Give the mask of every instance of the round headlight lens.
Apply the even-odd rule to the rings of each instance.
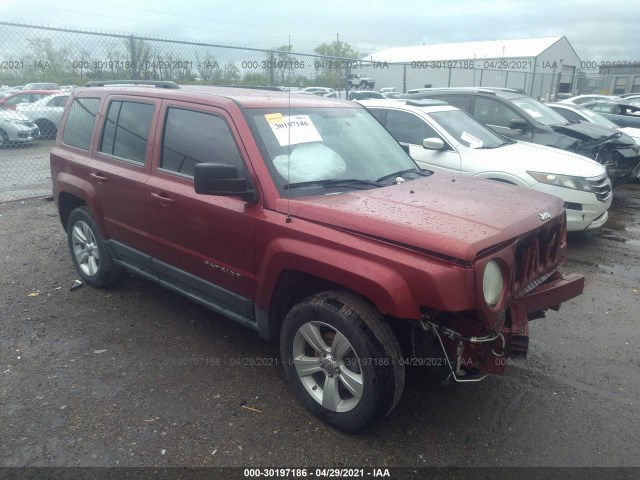
[[[489,307],[494,307],[498,302],[503,292],[504,284],[502,273],[498,263],[494,260],[490,260],[485,267],[483,278],[483,290],[485,301]]]

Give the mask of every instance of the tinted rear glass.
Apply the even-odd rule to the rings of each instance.
[[[63,143],[77,147],[85,150],[89,149],[91,137],[94,127],[98,109],[101,101],[97,98],[78,98],[73,101],[65,125],[63,133]]]
[[[99,151],[139,163],[144,163],[149,132],[154,110],[154,105],[134,102],[114,101],[110,104],[105,124],[102,140]]]

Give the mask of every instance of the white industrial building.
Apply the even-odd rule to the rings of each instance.
[[[430,87],[464,87],[477,86],[514,88],[534,97],[546,99],[556,97],[559,92],[568,94],[576,89],[577,71],[580,67],[580,59],[565,36],[509,40],[499,40],[384,48],[363,59],[361,71],[376,80],[376,88],[395,87],[397,91],[404,92],[410,89]]]

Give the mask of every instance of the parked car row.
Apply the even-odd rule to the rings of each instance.
[[[437,99],[442,100],[467,112],[476,119],[507,138],[558,148],[586,156],[605,166],[614,185],[619,185],[637,177],[640,172],[640,146],[626,133],[592,123],[574,122],[570,121],[546,105],[521,93],[509,89],[489,88],[442,88],[438,89],[423,89],[418,93],[402,95],[408,99]]]
[[[70,95],[69,91],[50,90],[23,90],[6,96],[0,100],[0,146],[6,146],[12,144],[27,144],[39,139],[51,139],[55,138],[65,104]]]
[[[0,109],[5,109],[16,110],[17,105],[25,103],[32,103],[52,94],[58,93],[58,90],[23,90],[7,94],[6,96],[0,99]]]
[[[32,103],[18,104],[15,110],[22,114],[38,126],[40,133],[42,139],[51,139],[55,138],[65,105],[69,97],[69,92],[63,92],[44,97]]]
[[[640,128],[640,104],[634,104],[623,101],[616,102],[608,101],[593,101],[582,104],[583,107],[591,110],[600,114],[614,123],[621,127],[625,127]]]
[[[615,130],[619,130],[625,133],[634,139],[636,143],[640,144],[640,128],[626,127],[618,125],[599,113],[588,108],[588,104],[574,105],[560,102],[547,104],[550,108],[560,114],[571,122],[581,122],[592,123]]]
[[[31,121],[25,116],[12,110],[4,109],[0,109],[0,147],[5,147],[11,144],[24,144],[32,142],[40,137],[40,132],[36,124]]]

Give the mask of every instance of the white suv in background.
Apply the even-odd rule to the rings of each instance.
[[[564,200],[567,214],[567,226],[569,231],[592,229],[605,225],[612,199],[612,187],[604,167],[589,158],[559,149],[508,139],[496,133],[457,108],[438,100],[417,100],[396,99],[392,100],[359,100],[387,129],[397,141],[408,146],[411,156],[421,167],[434,171],[464,174],[521,186],[557,196]]]

